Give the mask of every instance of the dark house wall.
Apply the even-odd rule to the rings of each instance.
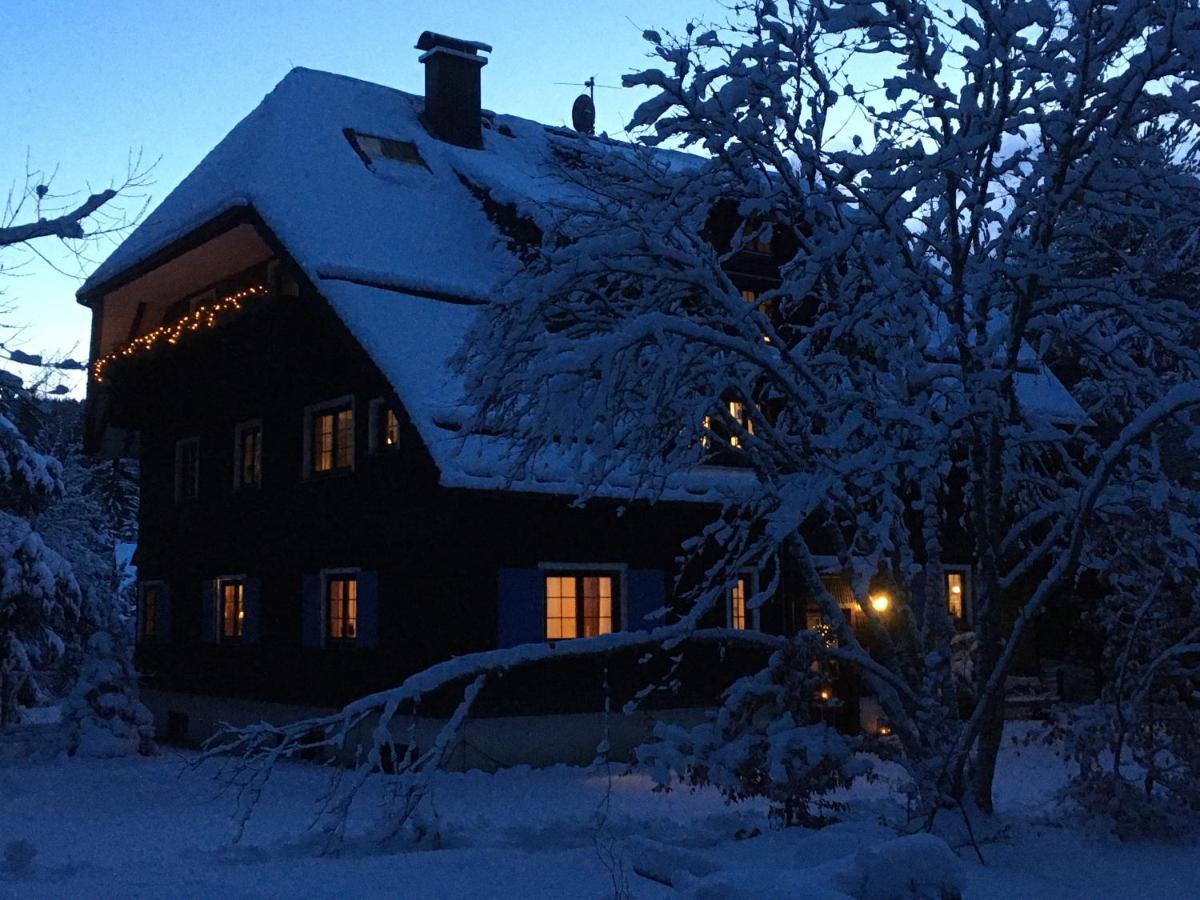
[[[340,703],[399,682],[404,676],[455,655],[544,636],[542,563],[620,564],[626,617],[636,620],[667,598],[681,541],[702,527],[713,511],[691,504],[627,505],[598,502],[576,509],[565,497],[441,488],[436,468],[385,380],[322,300],[303,292],[253,300],[232,320],[111,366],[106,378],[111,424],[140,432],[142,495],[138,564],[142,582],[163,582],[160,636],[139,645],[139,663],[156,687],[318,705]],[[604,663],[577,664],[512,675],[487,695],[492,709],[520,711],[597,707]],[[307,478],[304,471],[305,407],[352,395],[355,414],[355,469],[349,473]],[[351,566],[370,576],[360,579],[360,646],[320,646],[319,571]],[[712,701],[714,691],[745,669],[737,655],[697,648],[686,691],[663,702]],[[224,575],[247,576],[247,631],[239,644],[218,641],[212,579]],[[262,421],[262,487],[234,490],[235,426],[246,420]],[[199,499],[175,502],[176,441],[199,437]],[[378,398],[394,406],[401,422],[399,446],[368,453],[369,408]],[[628,685],[628,695],[666,663],[639,665],[640,653],[611,661],[610,685]],[[257,270],[218,288],[217,296],[266,276]]]

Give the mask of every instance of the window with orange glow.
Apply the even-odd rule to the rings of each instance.
[[[244,605],[244,583],[239,580],[220,580],[218,584],[218,595],[220,606],[221,626],[220,635],[222,640],[236,641],[243,637],[245,612]]]
[[[958,572],[946,572],[946,592],[948,608],[951,615],[961,620],[964,616],[964,598],[965,584],[963,574]]]
[[[353,575],[337,575],[326,578],[327,634],[332,641],[353,641],[356,636],[357,610],[357,577]]]
[[[236,431],[236,452],[235,487],[241,489],[257,487],[261,484],[262,466],[262,428],[258,422],[240,424]]]
[[[548,640],[572,639],[579,637],[590,637],[611,633],[614,629],[614,576],[585,573],[556,573],[545,576],[546,612],[546,636]]]
[[[729,618],[729,628],[740,630],[747,628],[747,616],[746,603],[748,591],[748,580],[743,577],[739,577],[730,591]]]
[[[324,473],[351,468],[353,461],[353,412],[349,406],[325,410],[312,415],[312,469],[314,473]]]

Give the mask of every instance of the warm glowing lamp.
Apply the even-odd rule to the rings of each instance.
[[[870,598],[870,602],[873,609],[878,613],[883,613],[887,611],[890,605],[890,597],[885,593],[881,593]]]

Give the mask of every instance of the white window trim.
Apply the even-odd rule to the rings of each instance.
[[[753,571],[742,571],[738,573],[738,578],[745,579],[747,583],[747,593],[745,599],[747,607],[746,612],[751,620],[745,630],[761,631],[761,607],[749,608],[749,601],[758,594],[758,574]],[[731,585],[725,590],[725,623],[727,628],[733,629],[732,618],[732,600],[733,586]]]
[[[344,472],[355,472],[357,462],[357,442],[358,416],[354,394],[350,394],[304,407],[303,424],[303,443],[302,480],[326,477]],[[351,462],[348,469],[340,470],[335,469],[330,472],[318,473],[313,470],[313,418],[327,410],[349,406],[352,421],[351,434]]]
[[[161,605],[163,589],[167,582],[160,579],[154,579],[138,582],[137,611],[136,633],[137,641],[148,640],[158,640],[162,639],[161,630]],[[155,631],[154,635],[146,635],[144,631],[144,595],[147,587],[154,587],[158,589],[158,599],[156,600]]]
[[[262,474],[263,428],[262,419],[253,419],[240,422],[234,427],[234,449],[233,490],[238,491],[257,488],[261,488]],[[260,434],[259,459],[259,479],[257,484],[249,486],[241,484],[242,454],[242,437],[244,432],[253,428],[257,428]]]
[[[619,627],[614,629],[614,633],[627,630],[628,618],[627,612],[628,596],[626,588],[628,567],[628,563],[601,563],[549,562],[544,561],[537,564],[537,568],[544,573],[548,572],[553,573],[594,572],[600,574],[609,574],[614,576],[618,593]],[[540,586],[541,606],[541,625],[544,636],[546,629],[547,604],[546,595],[545,574],[543,574]],[[543,636],[543,640],[551,642],[555,640]],[[569,638],[564,640],[576,640],[579,638]]]
[[[949,612],[948,597],[945,597],[946,586],[945,582],[947,574],[961,574],[963,583],[963,598],[962,602],[963,614],[961,620],[964,624],[969,625],[973,624],[973,598],[972,567],[968,565],[952,564],[942,564],[943,580],[942,591],[947,603],[947,612]]]
[[[199,499],[200,475],[200,440],[198,435],[177,440],[175,444],[174,473],[174,499],[176,504],[193,501]],[[181,468],[182,450],[185,445],[196,445],[196,464],[194,481],[195,495],[185,500],[182,495],[182,473]]]
[[[343,577],[351,575],[355,576],[357,581],[363,570],[359,567],[330,567],[319,570],[320,581],[321,647],[330,646],[331,639],[329,633],[328,582],[333,578]],[[355,635],[353,639],[339,639],[333,644],[337,646],[358,644],[359,636],[356,610]]]

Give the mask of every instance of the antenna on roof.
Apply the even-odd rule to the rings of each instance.
[[[575,100],[572,107],[572,123],[576,131],[588,134],[594,134],[595,115],[594,91],[596,87],[607,89],[619,89],[620,86],[596,84],[595,76],[591,76],[582,83],[554,82],[560,85],[581,86],[588,89],[588,93],[579,95]]]

